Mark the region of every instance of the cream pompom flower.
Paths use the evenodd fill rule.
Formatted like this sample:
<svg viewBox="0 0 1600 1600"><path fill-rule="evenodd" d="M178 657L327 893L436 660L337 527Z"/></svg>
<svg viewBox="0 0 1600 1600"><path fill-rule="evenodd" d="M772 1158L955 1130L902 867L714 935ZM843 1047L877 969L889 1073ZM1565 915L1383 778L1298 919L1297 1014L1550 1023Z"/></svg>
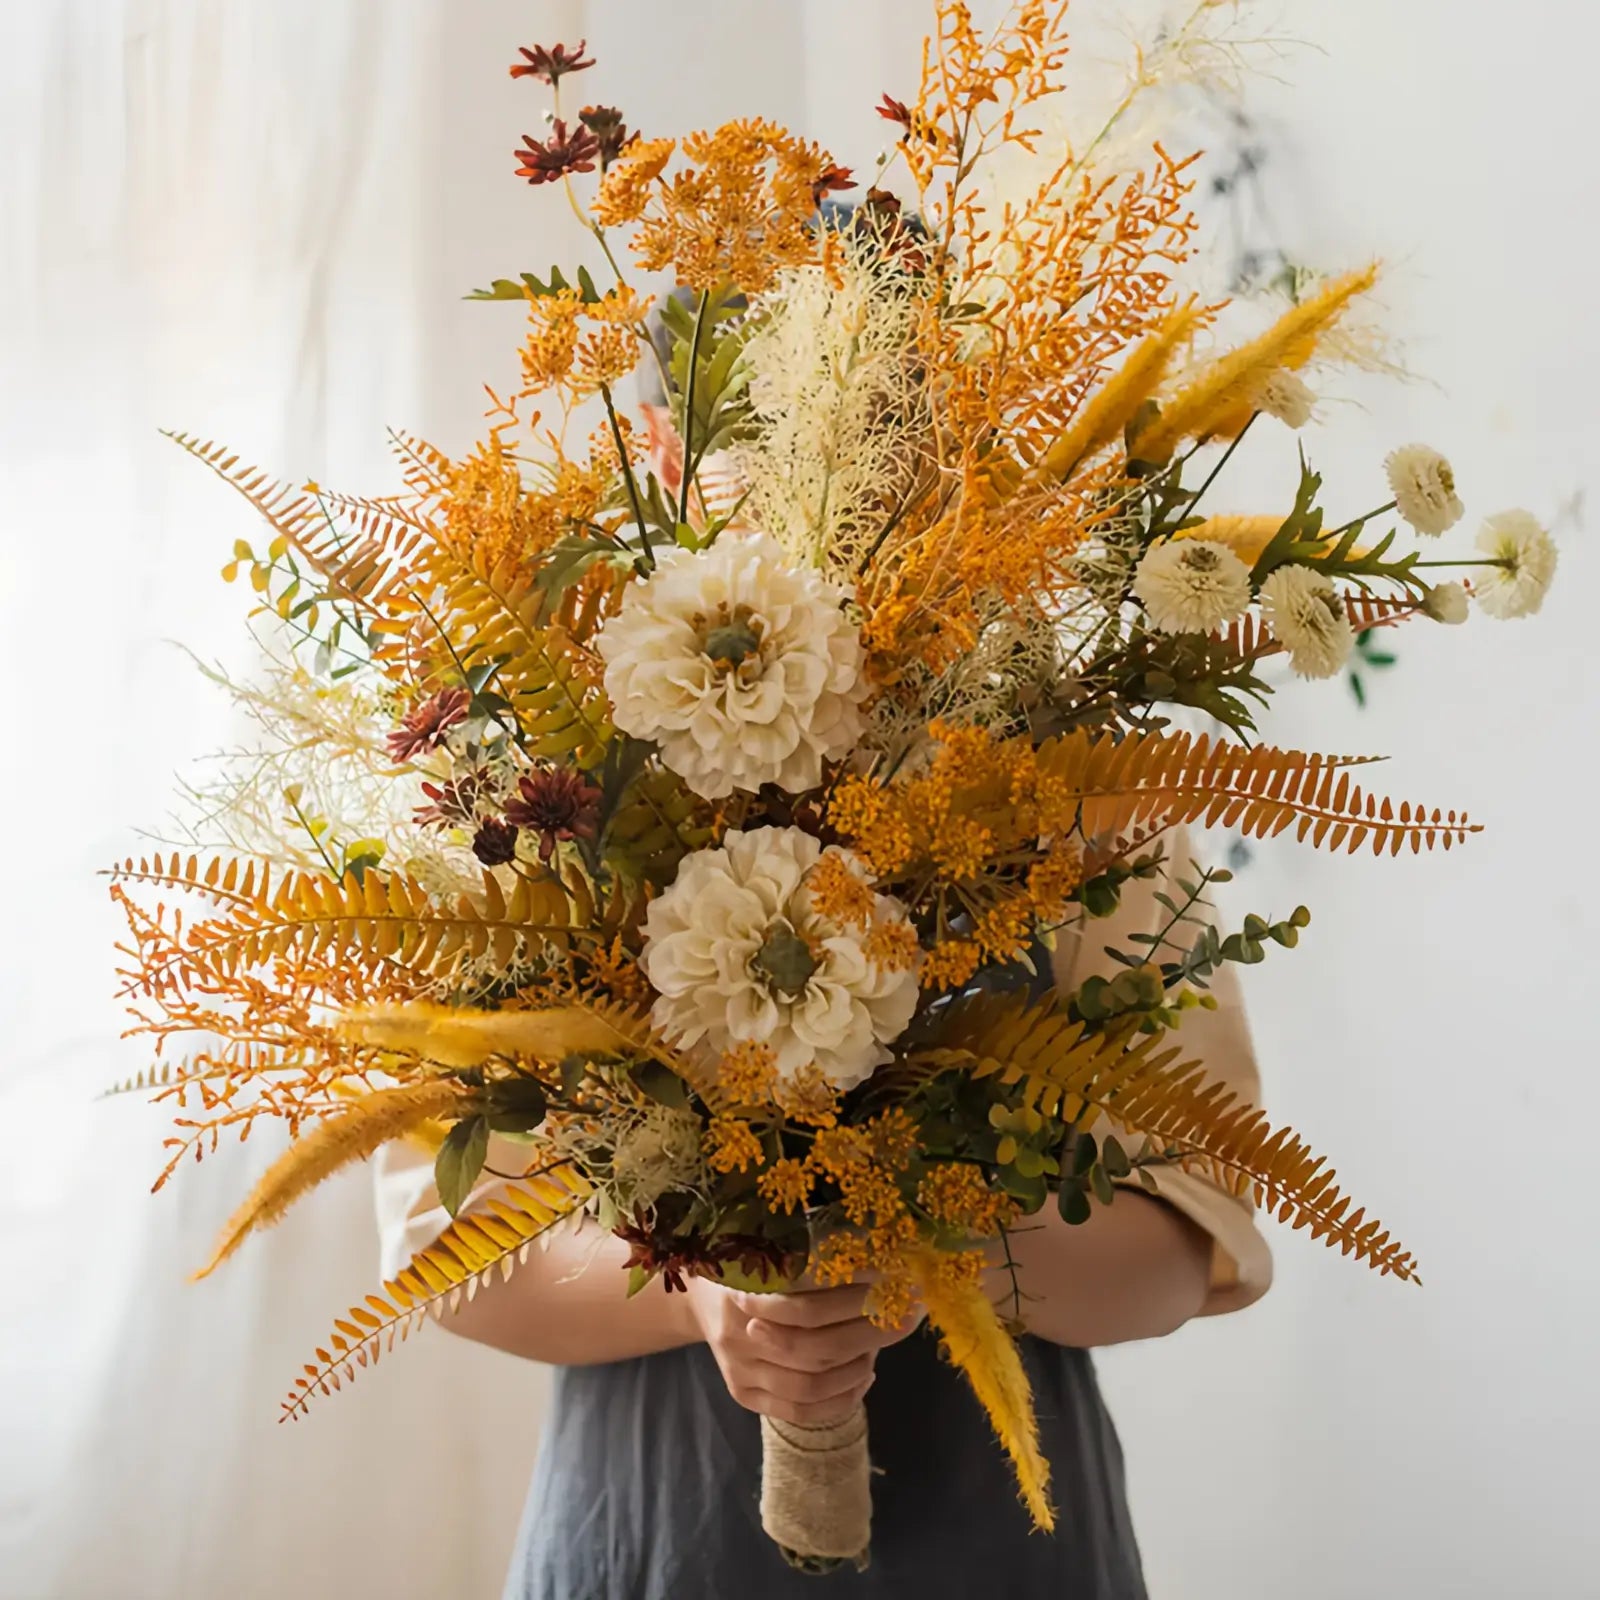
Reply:
<svg viewBox="0 0 1600 1600"><path fill-rule="evenodd" d="M1477 547L1485 556L1501 565L1486 569L1474 584L1478 605L1489 616L1503 620L1528 616L1538 611L1553 580L1558 561L1557 546L1535 516L1523 510L1509 510L1487 518L1477 538Z"/></svg>
<svg viewBox="0 0 1600 1600"><path fill-rule="evenodd" d="M651 1015L656 1026L675 1044L717 1058L738 1042L755 1042L772 1049L779 1074L788 1079L813 1065L841 1090L854 1086L892 1056L887 1046L909 1026L918 1001L918 974L882 965L867 953L872 933L906 922L904 907L890 897L866 889L870 913L863 928L843 923L819 911L811 895L810 876L819 861L836 856L866 885L856 859L798 829L769 827L728 834L722 845L686 856L670 888L648 905L641 967L659 994Z"/></svg>
<svg viewBox="0 0 1600 1600"><path fill-rule="evenodd" d="M1207 632L1240 616L1252 600L1249 570L1237 554L1223 544L1205 539L1176 539L1153 545L1139 562L1132 585L1133 594L1143 603L1152 627L1165 633Z"/></svg>
<svg viewBox="0 0 1600 1600"><path fill-rule="evenodd" d="M1316 398L1315 393L1296 375L1286 369L1278 369L1270 375L1263 386L1257 402L1259 409L1295 430L1305 426L1311 419Z"/></svg>
<svg viewBox="0 0 1600 1600"><path fill-rule="evenodd" d="M1261 599L1264 617L1273 636L1288 649L1292 668L1300 676L1313 679L1333 677L1341 670L1354 648L1354 634L1343 603L1330 579L1313 569L1297 564L1277 567L1261 585Z"/></svg>
<svg viewBox="0 0 1600 1600"><path fill-rule="evenodd" d="M728 532L706 551L679 550L663 556L650 576L630 586L597 640L617 728L660 745L663 762L699 795L712 800L772 783L792 793L814 788L822 779L824 761L847 754L864 730L860 707L869 692L859 634L842 611L842 594L817 573L793 567L770 535Z"/></svg>
<svg viewBox="0 0 1600 1600"><path fill-rule="evenodd" d="M1460 582L1449 582L1428 588L1423 598L1422 607L1423 614L1440 623L1456 625L1466 622L1469 612L1469 598L1465 588Z"/></svg>
<svg viewBox="0 0 1600 1600"><path fill-rule="evenodd" d="M1427 446L1411 445L1395 450L1386 458L1385 467L1397 511L1416 531L1436 538L1457 524L1466 510L1457 494L1454 472L1447 459Z"/></svg>

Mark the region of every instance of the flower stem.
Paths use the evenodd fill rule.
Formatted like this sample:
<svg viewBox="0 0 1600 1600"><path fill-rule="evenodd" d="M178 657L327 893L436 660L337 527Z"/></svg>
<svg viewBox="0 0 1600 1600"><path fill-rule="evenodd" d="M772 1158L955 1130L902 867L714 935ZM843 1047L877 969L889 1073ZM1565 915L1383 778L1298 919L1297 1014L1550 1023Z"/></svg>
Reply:
<svg viewBox="0 0 1600 1600"><path fill-rule="evenodd" d="M638 486L609 385L602 384L600 388L613 437L619 455L619 462L640 536L641 553L648 568L654 568L655 560L650 548L648 532Z"/></svg>
<svg viewBox="0 0 1600 1600"><path fill-rule="evenodd" d="M1209 491L1247 435L1261 413L1257 411L1253 413L1227 448L1199 489L1187 503L1179 522L1186 521L1204 496Z"/></svg>
<svg viewBox="0 0 1600 1600"><path fill-rule="evenodd" d="M690 492L697 470L693 447L694 412L699 350L710 298L709 289L702 289L691 341L685 385L682 437L683 466L676 521L681 525L687 523Z"/></svg>

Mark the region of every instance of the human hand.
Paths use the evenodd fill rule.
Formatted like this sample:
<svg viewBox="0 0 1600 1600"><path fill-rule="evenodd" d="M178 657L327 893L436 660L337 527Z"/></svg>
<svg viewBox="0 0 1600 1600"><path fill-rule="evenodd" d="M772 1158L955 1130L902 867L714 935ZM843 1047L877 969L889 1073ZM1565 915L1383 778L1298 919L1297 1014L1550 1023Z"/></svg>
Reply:
<svg viewBox="0 0 1600 1600"><path fill-rule="evenodd" d="M914 1317L895 1329L880 1330L863 1314L868 1285L782 1294L757 1294L731 1290L709 1280L695 1279L690 1282L690 1309L696 1326L712 1351L733 1399L749 1410L801 1425L823 1425L846 1417L870 1389L877 1352L909 1335L921 1318Z"/></svg>

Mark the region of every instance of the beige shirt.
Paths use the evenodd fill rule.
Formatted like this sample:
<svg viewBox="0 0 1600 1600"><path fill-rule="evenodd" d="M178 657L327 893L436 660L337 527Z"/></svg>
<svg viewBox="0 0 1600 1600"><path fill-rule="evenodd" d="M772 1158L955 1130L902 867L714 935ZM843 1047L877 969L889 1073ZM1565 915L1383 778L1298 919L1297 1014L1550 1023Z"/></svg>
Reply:
<svg viewBox="0 0 1600 1600"><path fill-rule="evenodd" d="M1202 1175L1159 1167L1152 1172L1160 1196L1209 1234L1213 1242L1211 1294L1201 1314L1212 1315L1243 1308L1264 1294L1272 1279L1272 1260L1249 1201L1231 1195ZM403 1140L384 1147L375 1159L377 1210L384 1280L392 1279L415 1252L430 1245L450 1223L432 1182L433 1155ZM1225 964L1210 982L1218 1010L1186 1012L1178 1036L1187 1056L1201 1060L1211 1074L1254 1104L1259 1095L1259 1078L1234 967ZM1102 953L1106 945L1134 951L1126 939L1131 932L1157 932L1168 916L1152 897L1162 884L1129 883L1115 917L1064 932L1054 962L1058 983L1067 990L1097 972L1109 977L1120 969ZM528 1146L493 1138L487 1163L503 1172L521 1171L528 1163ZM1189 876L1190 848L1180 832L1169 848L1169 856L1183 864L1179 874ZM503 1180L489 1179L473 1192L469 1206L503 1186Z"/></svg>

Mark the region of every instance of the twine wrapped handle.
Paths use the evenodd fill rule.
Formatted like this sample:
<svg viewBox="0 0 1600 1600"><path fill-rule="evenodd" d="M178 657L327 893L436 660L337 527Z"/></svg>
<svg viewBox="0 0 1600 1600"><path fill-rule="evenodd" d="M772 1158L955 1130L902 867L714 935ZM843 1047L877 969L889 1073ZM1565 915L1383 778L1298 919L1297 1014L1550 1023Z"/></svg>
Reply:
<svg viewBox="0 0 1600 1600"><path fill-rule="evenodd" d="M860 1569L867 1565L871 1526L871 1499L867 1416L864 1404L859 1402L845 1417L828 1425L803 1425L765 1416L760 1420L763 1450L761 1504L762 1528L780 1547L790 1566L810 1573L829 1573L848 1561Z"/></svg>

